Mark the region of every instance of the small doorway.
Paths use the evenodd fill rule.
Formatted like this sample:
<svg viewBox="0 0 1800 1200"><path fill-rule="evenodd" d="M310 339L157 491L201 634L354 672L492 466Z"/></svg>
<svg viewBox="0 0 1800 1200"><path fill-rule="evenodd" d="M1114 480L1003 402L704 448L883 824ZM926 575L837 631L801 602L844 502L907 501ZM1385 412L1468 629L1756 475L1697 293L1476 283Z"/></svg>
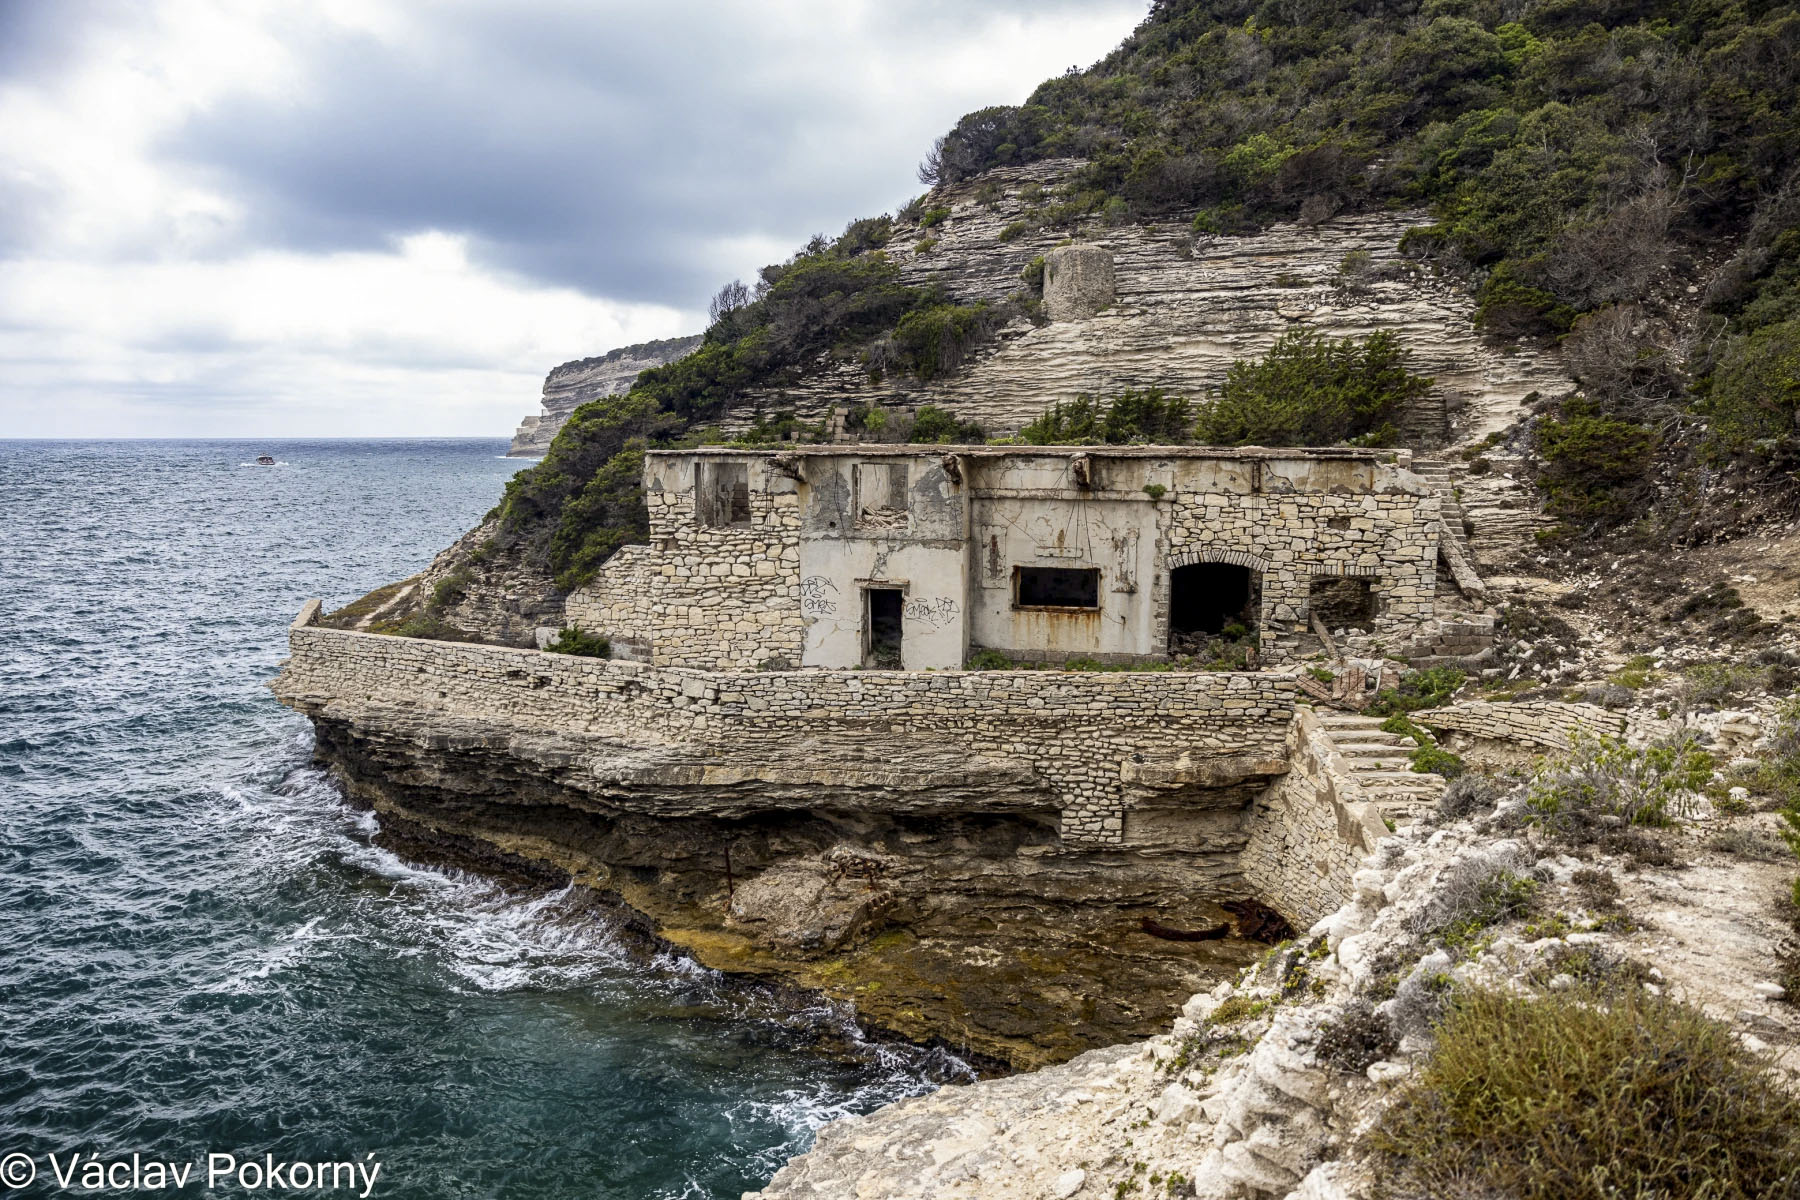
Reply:
<svg viewBox="0 0 1800 1200"><path fill-rule="evenodd" d="M899 588L865 588L865 609L864 668L896 671L902 668L903 594Z"/></svg>
<svg viewBox="0 0 1800 1200"><path fill-rule="evenodd" d="M1176 568L1170 572L1170 651L1179 654L1194 654L1207 640L1220 637L1233 642L1247 639L1255 628L1257 600L1256 573L1249 568L1227 563L1200 563Z"/></svg>

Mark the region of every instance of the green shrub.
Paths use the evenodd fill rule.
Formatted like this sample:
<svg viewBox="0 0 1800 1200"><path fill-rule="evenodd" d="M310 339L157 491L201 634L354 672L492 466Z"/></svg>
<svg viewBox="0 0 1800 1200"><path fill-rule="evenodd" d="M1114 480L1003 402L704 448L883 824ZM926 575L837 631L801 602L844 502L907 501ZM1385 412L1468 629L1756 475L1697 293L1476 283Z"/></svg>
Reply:
<svg viewBox="0 0 1800 1200"><path fill-rule="evenodd" d="M1715 449L1730 454L1752 454L1786 464L1800 456L1800 316L1734 339L1720 358L1703 407L1711 422L1710 436Z"/></svg>
<svg viewBox="0 0 1800 1200"><path fill-rule="evenodd" d="M1027 292L1032 295L1041 297L1046 266L1046 256L1039 255L1030 260L1021 271L1021 279ZM1007 241L1003 230L1002 239Z"/></svg>
<svg viewBox="0 0 1800 1200"><path fill-rule="evenodd" d="M1378 446L1393 438L1392 420L1406 404L1428 393L1434 380L1407 371L1408 354L1389 333L1381 332L1360 341L1350 338L1335 341L1310 330L1295 330L1281 336L1261 361L1233 363L1220 390L1199 405L1195 435L1201 443L1221 445L1330 445L1350 441Z"/></svg>
<svg viewBox="0 0 1800 1200"><path fill-rule="evenodd" d="M922 228L932 228L942 223L950 217L952 211L946 206L938 206L926 210L919 215L918 222Z"/></svg>
<svg viewBox="0 0 1800 1200"><path fill-rule="evenodd" d="M1433 744L1415 749L1409 756L1410 769L1415 772L1435 774L1447 779L1454 779L1463 774L1467 768L1460 756Z"/></svg>
<svg viewBox="0 0 1800 1200"><path fill-rule="evenodd" d="M572 626L566 626L559 631L557 638L544 647L545 652L585 657L608 659L612 654L612 647L609 639L602 635L589 635Z"/></svg>
<svg viewBox="0 0 1800 1200"><path fill-rule="evenodd" d="M907 439L910 443L962 444L982 444L987 440L982 427L975 423L961 420L948 410L934 405L924 405L918 409Z"/></svg>
<svg viewBox="0 0 1800 1200"><path fill-rule="evenodd" d="M1396 688L1381 689L1366 710L1372 715L1388 715L1403 714L1447 705L1467 679L1465 673L1453 667L1433 667L1422 670L1405 672ZM1389 731L1412 735L1410 728Z"/></svg>
<svg viewBox="0 0 1800 1200"><path fill-rule="evenodd" d="M999 242L1008 243L1031 232L1033 228L1032 222L1024 220L1015 220L1002 228L997 235ZM1041 292L1042 269L1038 273L1038 287ZM1035 261L1042 263L1040 259Z"/></svg>
<svg viewBox="0 0 1800 1200"><path fill-rule="evenodd" d="M1003 312L984 301L972 305L938 304L913 310L901 318L891 336L894 362L910 371L922 381L929 381L952 371L965 360L974 347L990 339L1003 320Z"/></svg>
<svg viewBox="0 0 1800 1200"><path fill-rule="evenodd" d="M1190 440L1190 405L1184 397L1166 395L1160 387L1127 391L1109 401L1084 394L1071 401L1058 403L1020 430L1019 439L1028 445L1163 444L1181 444Z"/></svg>
<svg viewBox="0 0 1800 1200"><path fill-rule="evenodd" d="M430 613L437 614L454 605L464 598L470 581L467 572L458 570L446 575L435 585L428 606Z"/></svg>
<svg viewBox="0 0 1800 1200"><path fill-rule="evenodd" d="M1619 1197L1712 1197L1728 1200L1800 1195L1800 1102L1774 1080L1765 1065L1737 1042L1729 1028L1689 1008L1631 988L1611 997L1578 990L1539 996L1471 988L1456 995L1424 1068L1368 1136L1369 1146L1384 1158L1400 1192L1424 1195L1502 1195L1522 1200L1614 1200Z"/></svg>
<svg viewBox="0 0 1800 1200"><path fill-rule="evenodd" d="M1540 419L1535 432L1543 464L1540 482L1547 494L1546 510L1567 524L1588 525L1614 523L1638 512L1656 447L1654 430L1604 414L1596 404L1579 396L1564 402L1560 417Z"/></svg>
<svg viewBox="0 0 1800 1200"><path fill-rule="evenodd" d="M1570 751L1546 762L1532 778L1527 797L1526 820L1570 839L1589 839L1609 822L1653 826L1667 826L1691 813L1714 768L1713 757L1690 738L1638 749L1610 736L1596 737L1577 731Z"/></svg>

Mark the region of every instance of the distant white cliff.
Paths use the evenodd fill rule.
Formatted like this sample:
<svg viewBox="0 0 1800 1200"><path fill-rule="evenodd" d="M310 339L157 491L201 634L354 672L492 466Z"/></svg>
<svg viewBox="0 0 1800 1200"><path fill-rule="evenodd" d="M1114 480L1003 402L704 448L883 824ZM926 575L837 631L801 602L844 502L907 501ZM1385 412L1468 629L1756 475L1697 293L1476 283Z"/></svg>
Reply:
<svg viewBox="0 0 1800 1200"><path fill-rule="evenodd" d="M595 399L628 391L640 372L681 358L699 347L703 334L653 341L615 349L602 356L567 362L551 370L544 383L541 412L523 418L508 452L509 456L538 457L544 454L559 429L576 408Z"/></svg>

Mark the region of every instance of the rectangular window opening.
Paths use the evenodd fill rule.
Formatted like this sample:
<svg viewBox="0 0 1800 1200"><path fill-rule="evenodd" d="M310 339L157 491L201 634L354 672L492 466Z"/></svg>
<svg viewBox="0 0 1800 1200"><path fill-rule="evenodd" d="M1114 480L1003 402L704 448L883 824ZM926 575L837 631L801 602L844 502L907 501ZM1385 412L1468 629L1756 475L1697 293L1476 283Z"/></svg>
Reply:
<svg viewBox="0 0 1800 1200"><path fill-rule="evenodd" d="M739 462L705 462L700 465L696 499L697 517L701 525L712 527L747 526L751 523L747 464Z"/></svg>
<svg viewBox="0 0 1800 1200"><path fill-rule="evenodd" d="M1372 579L1365 577L1314 576L1310 582L1308 600L1311 615L1317 616L1329 630L1352 628L1368 632L1372 630L1379 608Z"/></svg>
<svg viewBox="0 0 1800 1200"><path fill-rule="evenodd" d="M856 525L863 528L905 529L907 521L908 470L905 462L857 463L854 469Z"/></svg>
<svg viewBox="0 0 1800 1200"><path fill-rule="evenodd" d="M1014 606L1020 608L1080 609L1093 610L1099 608L1100 572L1099 568L1074 568L1015 566L1014 571Z"/></svg>

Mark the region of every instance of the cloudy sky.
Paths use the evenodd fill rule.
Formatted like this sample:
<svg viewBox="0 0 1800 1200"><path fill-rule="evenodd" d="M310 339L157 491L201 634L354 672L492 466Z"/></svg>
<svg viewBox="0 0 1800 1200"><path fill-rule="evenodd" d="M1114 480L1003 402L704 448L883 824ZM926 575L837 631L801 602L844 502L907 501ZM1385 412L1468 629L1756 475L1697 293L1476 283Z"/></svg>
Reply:
<svg viewBox="0 0 1800 1200"><path fill-rule="evenodd" d="M920 190L912 172L933 139L968 109L1021 100L1040 79L1102 56L1144 16L1142 0L103 0L0 0L0 436L502 435L530 410L550 366L631 342L698 331L711 292L856 217L892 209Z"/></svg>

